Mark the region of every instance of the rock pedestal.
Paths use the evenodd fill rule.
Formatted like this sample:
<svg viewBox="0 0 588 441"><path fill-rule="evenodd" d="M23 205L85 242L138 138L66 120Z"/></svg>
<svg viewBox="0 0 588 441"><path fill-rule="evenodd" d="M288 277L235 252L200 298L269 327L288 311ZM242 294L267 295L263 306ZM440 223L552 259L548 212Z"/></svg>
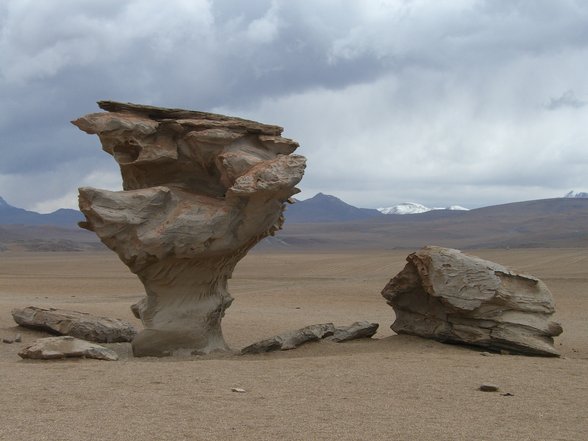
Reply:
<svg viewBox="0 0 588 441"><path fill-rule="evenodd" d="M550 319L555 310L553 298L545 284L535 277L515 272L496 263L463 254L458 250L436 247L426 247L406 257L408 262L404 269L389 282L381 293L396 312L396 319L391 328L396 332L420 336L446 342L469 344L497 351L504 350L514 353L529 355L559 356L553 345L553 338L562 332L561 326Z"/></svg>
<svg viewBox="0 0 588 441"><path fill-rule="evenodd" d="M143 282L147 297L132 309L143 322L146 328L133 339L134 355L169 355L179 349L202 353L226 349L221 329L221 319L233 300L226 287L237 262L260 240L281 228L285 202L300 190L294 187L302 179L306 158L292 154L299 144L280 136L283 128L217 114L103 101L98 104L105 112L87 115L72 122L82 131L98 135L105 151L113 156L120 166L124 191L115 192L86 187L79 189L79 204L87 220L81 226L95 232Z"/></svg>

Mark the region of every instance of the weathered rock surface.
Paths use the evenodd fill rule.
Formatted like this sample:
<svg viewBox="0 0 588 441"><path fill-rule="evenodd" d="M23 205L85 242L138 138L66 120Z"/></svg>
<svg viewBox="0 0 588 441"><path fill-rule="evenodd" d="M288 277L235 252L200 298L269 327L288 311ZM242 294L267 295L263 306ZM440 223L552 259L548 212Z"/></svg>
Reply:
<svg viewBox="0 0 588 441"><path fill-rule="evenodd" d="M280 350L291 350L305 343L322 339L334 342L343 342L363 338L370 338L375 334L378 328L378 323L372 323L365 321L360 321L348 326L342 326L336 327L331 323L311 325L300 329L282 334L266 339L260 341L246 347L241 350L241 354L251 354L275 351Z"/></svg>
<svg viewBox="0 0 588 441"><path fill-rule="evenodd" d="M3 337L2 340L3 343L10 344L17 343L22 341L22 337L21 334L17 333L12 337Z"/></svg>
<svg viewBox="0 0 588 441"><path fill-rule="evenodd" d="M168 355L186 349L202 353L226 349L221 329L221 319L233 300L226 287L237 262L260 240L282 228L284 204L299 191L295 186L302 178L305 166L305 157L290 154L299 146L295 141L280 137L283 128L210 113L101 101L98 105L107 112L87 115L72 122L84 132L98 135L105 151L113 156L120 166L124 191L115 192L85 187L79 189L80 208L87 220L79 225L95 232L141 280L148 296L133 307L133 312L143 321L145 328L133 341L134 355Z"/></svg>
<svg viewBox="0 0 588 441"><path fill-rule="evenodd" d="M47 360L69 358L92 358L102 360L113 361L118 360L118 356L114 351L96 344L69 336L61 336L57 337L50 337L38 339L24 348L19 352L19 356L24 359L43 359Z"/></svg>
<svg viewBox="0 0 588 441"><path fill-rule="evenodd" d="M117 342L131 342L137 332L131 323L118 319L97 316L87 313L51 308L42 308L30 306L12 310L12 315L17 324L24 327L43 330L54 334L67 335L90 341L110 343Z"/></svg>
<svg viewBox="0 0 588 441"><path fill-rule="evenodd" d="M359 321L361 322L356 322L349 326L336 327L332 336L327 337L327 340L335 342L342 342L364 338L371 338L377 331L379 324L366 321Z"/></svg>
<svg viewBox="0 0 588 441"><path fill-rule="evenodd" d="M291 350L307 342L316 341L334 334L336 329L332 322L324 324L318 324L312 325L293 331L282 334L266 339L260 341L246 347L241 350L241 354L251 354L275 351L280 350Z"/></svg>
<svg viewBox="0 0 588 441"><path fill-rule="evenodd" d="M562 332L561 326L550 319L555 310L551 293L543 282L533 276L520 274L495 263L466 255L457 250L438 247L426 247L406 257L408 262L404 269L387 284L382 293L396 313L396 319L391 327L395 332L416 335L441 341L479 346L497 351L504 350L514 353L529 355L559 356L553 345L553 338Z"/></svg>

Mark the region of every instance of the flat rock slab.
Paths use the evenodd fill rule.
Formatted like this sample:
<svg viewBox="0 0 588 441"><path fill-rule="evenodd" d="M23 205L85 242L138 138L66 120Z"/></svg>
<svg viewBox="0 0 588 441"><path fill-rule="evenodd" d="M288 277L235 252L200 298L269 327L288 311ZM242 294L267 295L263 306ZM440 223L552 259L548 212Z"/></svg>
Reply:
<svg viewBox="0 0 588 441"><path fill-rule="evenodd" d="M138 331L128 322L118 319L97 316L87 313L51 308L43 308L30 306L20 309L14 309L12 313L14 320L21 326L41 330L60 335L66 335L90 341L106 343L121 342L130 342Z"/></svg>
<svg viewBox="0 0 588 441"><path fill-rule="evenodd" d="M459 343L483 347L495 351L507 351L514 354L552 356L559 356L553 344L553 338L562 332L561 326L550 319L555 310L552 294L543 282L532 276L516 272L499 264L464 254L457 250L439 247L425 247L407 257L407 266L389 282L381 293L394 309L397 318L391 327L395 332L420 336L444 342Z"/></svg>
<svg viewBox="0 0 588 441"><path fill-rule="evenodd" d="M90 358L102 360L113 361L118 360L118 356L114 351L96 344L69 336L60 336L58 337L50 337L38 339L31 344L27 346L19 352L19 356L24 359L39 359L48 360L70 358Z"/></svg>
<svg viewBox="0 0 588 441"><path fill-rule="evenodd" d="M342 342L360 338L369 338L373 336L377 330L379 325L376 323L372 323L365 321L360 322L356 322L349 326L336 327L331 323L311 325L294 331L292 331L259 341L242 349L240 354L251 354L293 349L305 343L323 339L335 342Z"/></svg>
<svg viewBox="0 0 588 441"><path fill-rule="evenodd" d="M364 338L370 338L377 332L379 325L378 323L373 323L366 321L359 321L361 322L356 322L349 326L336 327L333 335L326 338L328 341L341 342Z"/></svg>
<svg viewBox="0 0 588 441"><path fill-rule="evenodd" d="M330 322L325 324L318 324L312 325L293 331L282 334L266 339L260 341L246 347L241 350L241 354L251 354L275 351L280 350L288 350L293 349L307 342L320 340L325 337L333 335L335 331L335 326Z"/></svg>

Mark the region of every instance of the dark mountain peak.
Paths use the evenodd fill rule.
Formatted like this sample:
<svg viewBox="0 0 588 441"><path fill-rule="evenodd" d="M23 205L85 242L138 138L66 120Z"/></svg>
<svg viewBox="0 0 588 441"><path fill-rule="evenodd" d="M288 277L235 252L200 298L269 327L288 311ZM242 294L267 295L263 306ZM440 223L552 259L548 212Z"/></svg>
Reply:
<svg viewBox="0 0 588 441"><path fill-rule="evenodd" d="M318 193L311 198L302 201L298 201L287 209L286 214L286 220L290 223L325 222L332 222L358 220L379 216L382 216L377 210L358 208L348 204L334 196L322 193Z"/></svg>
<svg viewBox="0 0 588 441"><path fill-rule="evenodd" d="M4 198L0 197L0 211L4 214L19 212L22 212L27 211L21 208L18 208L8 203Z"/></svg>
<svg viewBox="0 0 588 441"><path fill-rule="evenodd" d="M68 209L59 209L52 213L46 214L42 214L13 206L9 204L0 196L0 225L51 225L64 227L75 228L78 221L83 220L83 216L78 210Z"/></svg>
<svg viewBox="0 0 588 441"><path fill-rule="evenodd" d="M314 196L304 201L304 202L308 202L326 204L336 204L357 208L332 195L325 194L320 192Z"/></svg>
<svg viewBox="0 0 588 441"><path fill-rule="evenodd" d="M313 200L322 201L320 200L329 201L336 201L343 202L342 200L332 195L328 195L321 192L312 197L307 200Z"/></svg>

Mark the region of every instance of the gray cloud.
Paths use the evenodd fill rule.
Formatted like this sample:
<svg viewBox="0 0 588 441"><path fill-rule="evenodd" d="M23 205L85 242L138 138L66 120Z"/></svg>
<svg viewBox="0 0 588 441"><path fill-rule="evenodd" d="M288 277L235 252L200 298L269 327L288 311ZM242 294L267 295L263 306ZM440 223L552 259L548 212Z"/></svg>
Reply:
<svg viewBox="0 0 588 441"><path fill-rule="evenodd" d="M64 204L73 205L78 184L117 187L116 169L96 141L69 124L70 119L96 110L95 100L106 99L225 112L285 126L287 135L301 141L301 152L309 157L309 169L302 185L305 197L317 191L329 192L361 206L377 206L412 200L435 206L454 203L470 206L552 196L586 188L588 129L584 129L588 108L581 98L587 89L588 4L571 0L437 2L432 0L346 1L320 0L305 2L259 0L240 3L228 0L170 0L164 4L153 1L5 0L0 5L0 146L0 194L13 203L48 210ZM549 111L570 108L574 113Z"/></svg>
<svg viewBox="0 0 588 441"><path fill-rule="evenodd" d="M583 107L587 105L588 101L582 100L576 97L575 93L570 89L557 98L551 98L546 106L547 110L555 110L566 107L578 109Z"/></svg>

